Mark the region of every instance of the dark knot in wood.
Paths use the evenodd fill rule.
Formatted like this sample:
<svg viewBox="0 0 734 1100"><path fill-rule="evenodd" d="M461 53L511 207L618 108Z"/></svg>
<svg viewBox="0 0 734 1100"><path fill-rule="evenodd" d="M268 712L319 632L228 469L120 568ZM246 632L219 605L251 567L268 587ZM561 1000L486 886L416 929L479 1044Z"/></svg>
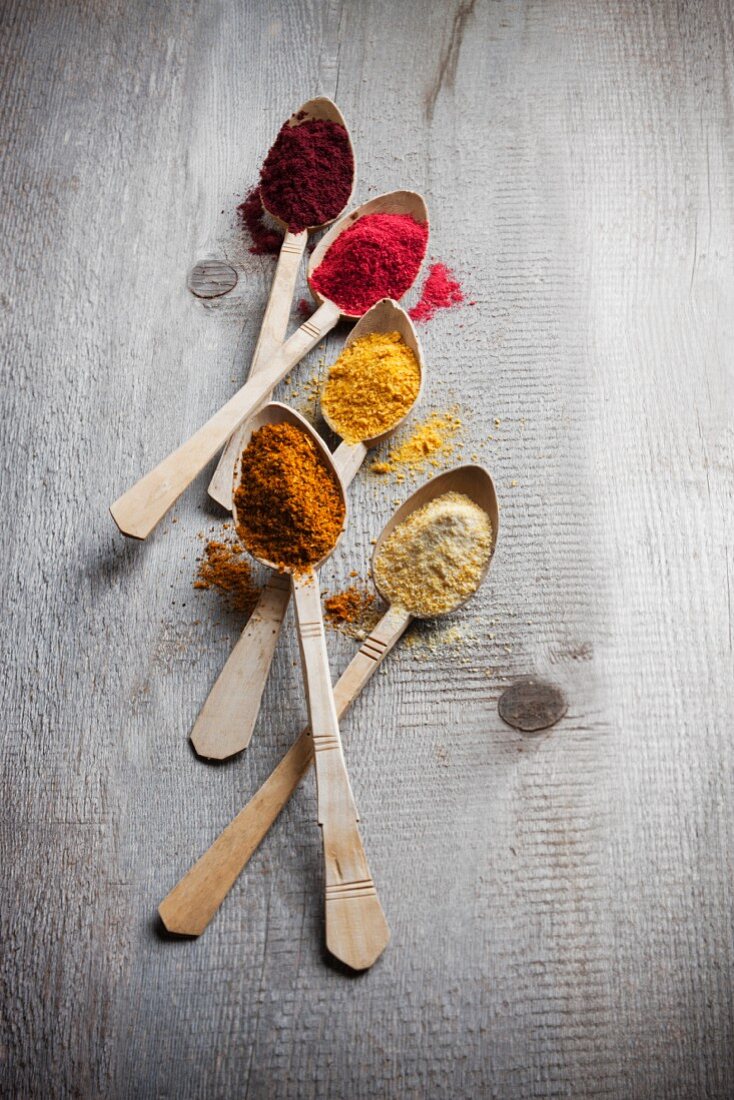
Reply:
<svg viewBox="0 0 734 1100"><path fill-rule="evenodd" d="M524 732L536 732L550 727L557 723L566 713L568 704L563 692L555 685L530 677L525 677L518 680L505 690L498 700L498 710L501 718L509 725Z"/></svg>
<svg viewBox="0 0 734 1100"><path fill-rule="evenodd" d="M194 265L189 273L187 283L189 290L195 295L201 298L212 298L224 295L230 291L236 286L238 279L235 269L225 262L218 260L205 260Z"/></svg>

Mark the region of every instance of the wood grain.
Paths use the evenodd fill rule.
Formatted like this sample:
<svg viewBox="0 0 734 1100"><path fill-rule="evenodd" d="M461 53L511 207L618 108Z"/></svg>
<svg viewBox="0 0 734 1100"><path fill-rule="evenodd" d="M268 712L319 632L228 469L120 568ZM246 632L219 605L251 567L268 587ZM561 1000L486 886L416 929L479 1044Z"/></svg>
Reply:
<svg viewBox="0 0 734 1100"><path fill-rule="evenodd" d="M2 272L3 738L0 1075L3 1095L22 1097L492 1097L728 1098L734 1092L732 634L732 417L734 18L726 0L567 0L448 3L271 0L266 4L6 2L2 20ZM154 919L156 904L266 778L304 722L293 628L284 630L252 749L230 766L200 765L186 744L192 722L244 623L192 588L199 534L219 521L202 477L145 545L123 541L108 520L107 503L221 407L246 377L272 275L272 259L251 255L233 214L286 112L317 91L334 97L348 118L359 165L356 202L401 186L423 193L431 213L431 254L458 271L468 302L419 330L427 362L426 409L461 404L467 461L475 452L496 479L503 533L485 592L456 619L464 644L439 643L441 632L417 626L343 723L344 748L374 878L391 924L391 947L368 975L351 982L322 956L322 867L312 779L296 793L200 942L164 940ZM406 490L362 471L350 492L351 528L321 580L332 591L366 568L373 538ZM568 715L546 735L525 738L498 718L496 698L520 674L558 681L569 701ZM238 285L221 299L195 300L186 274L203 257L234 266ZM275 396L288 399L340 345L338 329ZM331 669L338 674L354 649L348 639L329 635Z"/></svg>

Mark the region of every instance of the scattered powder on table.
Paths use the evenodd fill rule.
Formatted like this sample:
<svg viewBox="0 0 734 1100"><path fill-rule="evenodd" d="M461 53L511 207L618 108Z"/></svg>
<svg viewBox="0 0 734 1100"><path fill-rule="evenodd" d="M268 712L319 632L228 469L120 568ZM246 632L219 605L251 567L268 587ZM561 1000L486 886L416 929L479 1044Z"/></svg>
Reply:
<svg viewBox="0 0 734 1100"><path fill-rule="evenodd" d="M206 543L203 554L198 563L197 578L192 586L197 589L208 589L215 588L223 592L227 604L232 611L250 613L258 599L259 591L253 580L251 565L245 548L235 539L225 535L225 540L211 540Z"/></svg>
<svg viewBox="0 0 734 1100"><path fill-rule="evenodd" d="M303 391L303 401L299 411L314 425L318 419L321 393L323 385L323 373L326 364L324 356L318 362L317 372L304 382Z"/></svg>
<svg viewBox="0 0 734 1100"><path fill-rule="evenodd" d="M400 299L414 282L423 261L428 241L428 225L417 221L409 214L369 214L360 218L336 238L309 280L312 289L334 302L348 316L360 316L383 297Z"/></svg>
<svg viewBox="0 0 734 1100"><path fill-rule="evenodd" d="M414 404L420 388L421 374L417 357L398 332L383 333L373 332L347 345L329 371L321 402L322 410L335 430L347 443L354 444L380 435L397 424Z"/></svg>
<svg viewBox="0 0 734 1100"><path fill-rule="evenodd" d="M459 440L459 434L462 428L462 421L458 414L458 407L454 406L445 412L434 412L416 426L408 438L390 450L386 460L374 462L370 467L373 472L379 474L397 474L401 478L400 469L403 468L413 475L423 473L427 468L439 469L454 456Z"/></svg>
<svg viewBox="0 0 734 1100"><path fill-rule="evenodd" d="M299 379L294 379L289 375L285 380L287 401L306 419L315 426L319 418L320 400L324 382L324 375L326 364L325 355L318 360L315 372L309 378Z"/></svg>
<svg viewBox="0 0 734 1100"><path fill-rule="evenodd" d="M452 648L450 659L452 663L471 664L473 648L479 639L475 631L464 624L459 625L449 622L435 621L424 621L413 625L405 640L405 647L411 651L415 659L422 662L427 661L445 648Z"/></svg>
<svg viewBox="0 0 734 1100"><path fill-rule="evenodd" d="M324 598L325 618L331 627L351 637L363 640L379 619L379 611L375 608L376 594L363 583L351 585L342 591Z"/></svg>
<svg viewBox="0 0 734 1100"><path fill-rule="evenodd" d="M252 242L250 252L257 255L278 255L283 241L283 233L268 222L267 217L262 207L259 186L250 191L245 199L237 208L237 213L248 232Z"/></svg>
<svg viewBox="0 0 734 1100"><path fill-rule="evenodd" d="M485 511L464 494L449 492L436 498L414 512L394 530L381 546L374 563L374 576L379 590L385 598L418 616L428 617L453 610L476 590L492 550L493 533L490 521Z"/></svg>
<svg viewBox="0 0 734 1100"><path fill-rule="evenodd" d="M269 213L281 220L294 233L325 224L335 219L345 207L351 194L354 175L354 160L347 131L344 126L332 120L307 118L303 112L283 125L263 164L260 175L260 191L263 204Z"/></svg>
<svg viewBox="0 0 734 1100"><path fill-rule="evenodd" d="M253 434L240 459L240 481L233 496L237 535L255 557L271 562L282 570L302 571L315 564L333 548L343 528L346 512L339 484L311 437L303 430L290 423L264 424Z"/></svg>
<svg viewBox="0 0 734 1100"><path fill-rule="evenodd" d="M449 308L464 301L464 295L460 284L451 271L443 263L434 263L430 268L423 286L421 297L415 306L409 310L409 315L415 322L424 323L432 319L439 310Z"/></svg>

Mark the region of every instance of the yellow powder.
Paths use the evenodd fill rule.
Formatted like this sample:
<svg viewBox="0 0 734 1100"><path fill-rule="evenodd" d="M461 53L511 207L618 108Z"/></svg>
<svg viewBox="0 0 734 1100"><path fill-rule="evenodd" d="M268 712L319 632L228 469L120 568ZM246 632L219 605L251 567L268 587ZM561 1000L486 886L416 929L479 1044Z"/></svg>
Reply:
<svg viewBox="0 0 734 1100"><path fill-rule="evenodd" d="M413 629L409 631L404 643L418 661L428 661L441 649L450 647L454 650L451 659L465 664L470 659L466 654L478 639L476 633L464 625L460 626L449 623L444 624L423 622L420 629Z"/></svg>
<svg viewBox="0 0 734 1100"><path fill-rule="evenodd" d="M490 520L484 510L463 494L450 492L438 497L414 512L392 532L381 547L374 564L374 576L379 590L391 603L400 605L415 615L427 617L453 610L476 590L491 553L493 536Z"/></svg>
<svg viewBox="0 0 734 1100"><path fill-rule="evenodd" d="M322 410L338 434L348 443L353 444L376 437L395 426L406 414L415 402L420 388L421 374L417 358L398 332L384 333L375 332L360 338L345 348L331 368L322 395Z"/></svg>
<svg viewBox="0 0 734 1100"><path fill-rule="evenodd" d="M396 473L400 467L405 467L412 473L423 473L429 468L440 469L455 452L462 423L455 406L445 413L435 412L419 423L410 436L400 445L390 450L387 461L376 462L371 465L371 471L380 474Z"/></svg>
<svg viewBox="0 0 734 1100"><path fill-rule="evenodd" d="M325 357L322 356L318 361L316 371L306 380L302 384L302 388L291 395L300 398L299 410L306 419L315 424L318 418L318 410L323 383L323 375L325 367Z"/></svg>

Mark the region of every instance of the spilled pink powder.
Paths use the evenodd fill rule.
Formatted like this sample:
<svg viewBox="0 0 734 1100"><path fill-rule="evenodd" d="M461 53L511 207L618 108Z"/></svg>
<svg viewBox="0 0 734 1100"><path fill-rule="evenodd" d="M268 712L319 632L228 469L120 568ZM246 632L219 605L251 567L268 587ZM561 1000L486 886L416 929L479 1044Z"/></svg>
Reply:
<svg viewBox="0 0 734 1100"><path fill-rule="evenodd" d="M464 301L464 295L460 284L449 269L443 263L433 263L430 268L424 284L420 300L409 312L410 318L419 323L424 323L432 319L438 310L452 307Z"/></svg>

